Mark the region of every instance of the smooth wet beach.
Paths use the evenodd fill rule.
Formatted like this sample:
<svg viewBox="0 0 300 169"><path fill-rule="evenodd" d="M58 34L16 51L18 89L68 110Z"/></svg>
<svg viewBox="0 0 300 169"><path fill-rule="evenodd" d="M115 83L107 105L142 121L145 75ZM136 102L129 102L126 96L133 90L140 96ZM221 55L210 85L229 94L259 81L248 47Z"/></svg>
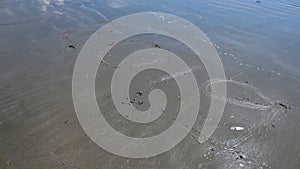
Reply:
<svg viewBox="0 0 300 169"><path fill-rule="evenodd" d="M236 1L232 0L203 1L181 0L169 1L164 0L146 1L124 0L29 0L25 1L15 0L0 0L0 169L39 169L43 168L56 169L138 169L142 168L149 169L214 169L241 168L250 169L254 168L295 169L300 167L300 67L300 47L300 3L295 0L261 1L249 0ZM224 66L227 80L208 79L203 64L194 64L194 54L186 47L174 40L163 36L143 35L129 38L119 43L101 64L100 70L108 74L98 73L95 84L98 104L106 113L103 114L108 122L121 133L134 137L146 137L158 134L172 125L177 116L173 112L178 109L179 99L176 83L172 77L159 71L149 74L141 74L135 78L142 81L134 83L130 89L130 98L121 104L133 104L138 110L146 110L150 106L147 97L152 89L160 88L170 93L166 109L160 118L147 126L143 124L135 125L116 113L111 101L110 91L107 83L110 73L119 68L117 64L124 55L142 48L153 48L166 49L184 57L191 66L194 73L198 73L197 79L201 96L201 108L195 124L186 138L171 150L158 156L142 159L131 159L114 155L102 149L87 136L80 125L74 109L72 97L72 75L77 56L88 38L101 27L120 17L139 12L149 12L149 11L169 13L186 19L201 29L214 45ZM222 82L227 82L227 94L225 110L219 126L211 137L204 143L199 143L200 131L206 117L211 97L216 97L221 100L226 98L211 95L210 86ZM192 72L178 72L175 76L186 76Z"/></svg>

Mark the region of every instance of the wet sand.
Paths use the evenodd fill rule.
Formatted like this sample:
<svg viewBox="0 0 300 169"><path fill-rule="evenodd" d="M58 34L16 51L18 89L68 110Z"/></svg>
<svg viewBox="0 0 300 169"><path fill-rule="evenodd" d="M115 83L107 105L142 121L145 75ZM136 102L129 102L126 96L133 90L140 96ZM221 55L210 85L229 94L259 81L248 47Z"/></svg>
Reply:
<svg viewBox="0 0 300 169"><path fill-rule="evenodd" d="M22 169L61 168L96 169L171 168L181 169L208 168L299 168L300 164L300 134L300 115L299 111L300 89L299 49L300 5L298 1L200 1L175 1L171 3L166 1L138 2L130 0L84 1L44 0L14 1L2 0L0 4L0 168ZM72 102L72 74L77 56L84 43L95 31L106 23L125 15L143 11L157 11L171 13L187 19L204 31L214 44L223 62L227 77L228 95L224 114L219 126L211 138L203 144L198 143L199 133L203 125L211 96L210 85L220 81L208 81L201 65L194 67L193 72L198 73L197 79L200 83L201 97L201 108L197 121L189 135L177 146L164 154L146 159L132 159L120 157L105 151L92 142L82 129L77 119ZM157 47L173 51L185 56L193 64L193 54L179 44L169 39L143 36L123 41L116 50L116 55L103 62L103 70L108 72L118 68L113 62L127 52L144 47ZM115 114L104 114L109 122L121 132L129 135L143 137L156 134L172 124L174 107L169 106L164 117L159 122L137 127L119 117ZM131 90L133 97L141 90L145 91L157 87L175 91L176 87L172 78L161 79L159 74L139 77L144 83L135 83ZM96 92L99 106L107 110L113 109L110 102L108 88L102 87L103 77L96 79ZM149 106L146 99L136 97L137 105L142 110ZM170 96L170 104L176 105L178 99L176 94ZM145 104L137 104L144 100ZM169 114L172 118L166 118Z"/></svg>

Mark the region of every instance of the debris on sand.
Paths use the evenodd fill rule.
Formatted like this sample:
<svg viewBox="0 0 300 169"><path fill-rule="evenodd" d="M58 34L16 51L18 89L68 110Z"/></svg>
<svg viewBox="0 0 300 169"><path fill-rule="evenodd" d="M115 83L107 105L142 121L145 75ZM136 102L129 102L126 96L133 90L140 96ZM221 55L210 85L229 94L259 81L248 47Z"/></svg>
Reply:
<svg viewBox="0 0 300 169"><path fill-rule="evenodd" d="M291 108L291 107L287 105L282 103L278 103L280 106L287 110L290 110Z"/></svg>
<svg viewBox="0 0 300 169"><path fill-rule="evenodd" d="M74 49L75 49L77 48L73 45L69 45L68 47Z"/></svg>
<svg viewBox="0 0 300 169"><path fill-rule="evenodd" d="M244 127L234 126L230 127L230 130L237 131L243 131L244 129Z"/></svg>
<svg viewBox="0 0 300 169"><path fill-rule="evenodd" d="M73 44L75 44L75 40L74 40L71 38L70 37L71 32L67 31L62 33L61 34L61 35L63 39L68 45L69 48L76 49L75 45Z"/></svg>
<svg viewBox="0 0 300 169"><path fill-rule="evenodd" d="M154 44L154 47L159 48L161 48L161 46L157 44Z"/></svg>
<svg viewBox="0 0 300 169"><path fill-rule="evenodd" d="M142 91L138 91L137 93L140 97L141 96L144 94Z"/></svg>

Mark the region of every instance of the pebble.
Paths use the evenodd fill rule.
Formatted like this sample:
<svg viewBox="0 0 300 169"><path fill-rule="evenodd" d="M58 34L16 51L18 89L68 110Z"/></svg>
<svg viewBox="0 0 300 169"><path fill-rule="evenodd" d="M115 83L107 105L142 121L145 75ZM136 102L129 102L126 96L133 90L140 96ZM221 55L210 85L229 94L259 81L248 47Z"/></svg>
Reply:
<svg viewBox="0 0 300 169"><path fill-rule="evenodd" d="M239 131L243 131L244 129L244 127L234 126L230 127L230 130Z"/></svg>
<svg viewBox="0 0 300 169"><path fill-rule="evenodd" d="M246 166L242 163L239 163L240 168L241 167L242 167Z"/></svg>

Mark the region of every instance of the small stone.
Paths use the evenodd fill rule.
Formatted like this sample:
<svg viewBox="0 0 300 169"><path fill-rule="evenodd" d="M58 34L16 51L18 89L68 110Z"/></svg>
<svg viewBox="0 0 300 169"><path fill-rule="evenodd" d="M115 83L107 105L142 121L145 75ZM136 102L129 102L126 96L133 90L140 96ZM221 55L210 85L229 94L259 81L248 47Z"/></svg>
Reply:
<svg viewBox="0 0 300 169"><path fill-rule="evenodd" d="M77 48L73 45L69 45L68 47L74 49L75 49Z"/></svg>
<svg viewBox="0 0 300 169"><path fill-rule="evenodd" d="M138 91L137 93L140 97L141 96L144 94L142 91Z"/></svg>
<svg viewBox="0 0 300 169"><path fill-rule="evenodd" d="M244 127L234 126L230 127L230 130L239 131L243 131L244 129Z"/></svg>
<svg viewBox="0 0 300 169"><path fill-rule="evenodd" d="M157 44L153 45L158 48L161 48L161 46Z"/></svg>
<svg viewBox="0 0 300 169"><path fill-rule="evenodd" d="M131 104L135 103L135 99L133 99L131 100L130 101Z"/></svg>
<svg viewBox="0 0 300 169"><path fill-rule="evenodd" d="M63 123L66 124L67 124L69 120L67 120Z"/></svg>
<svg viewBox="0 0 300 169"><path fill-rule="evenodd" d="M143 101L139 101L138 104L138 105L142 105L144 102Z"/></svg>

